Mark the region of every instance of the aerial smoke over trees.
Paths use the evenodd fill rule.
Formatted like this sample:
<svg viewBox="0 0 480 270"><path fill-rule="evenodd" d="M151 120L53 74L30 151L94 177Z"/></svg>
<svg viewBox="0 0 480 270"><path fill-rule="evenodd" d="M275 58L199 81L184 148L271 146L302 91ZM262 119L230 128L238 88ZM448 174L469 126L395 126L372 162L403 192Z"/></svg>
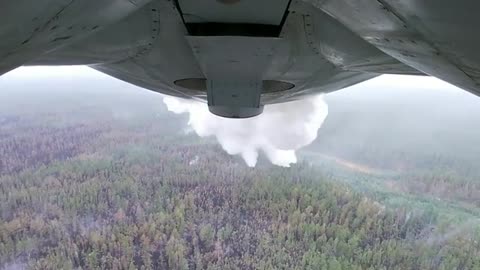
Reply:
<svg viewBox="0 0 480 270"><path fill-rule="evenodd" d="M262 114L256 117L244 119L229 119L216 116L210 113L207 106L201 102L180 99L168 96L163 99L169 111L176 113L189 113L189 124L199 136L204 137L211 136L215 137L225 151L232 155L241 155L248 166L252 167L256 165L259 153L261 150L272 163L279 166L288 167L292 164L297 162L295 151L313 142L317 136L318 131L328 114L328 107L321 96L313 96L308 99L279 104L267 105Z"/></svg>

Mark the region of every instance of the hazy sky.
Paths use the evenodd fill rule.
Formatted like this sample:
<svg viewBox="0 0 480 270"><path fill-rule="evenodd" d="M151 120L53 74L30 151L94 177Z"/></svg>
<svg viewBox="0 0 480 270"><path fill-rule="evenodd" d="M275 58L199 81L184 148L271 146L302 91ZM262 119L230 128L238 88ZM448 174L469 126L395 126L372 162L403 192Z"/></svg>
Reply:
<svg viewBox="0 0 480 270"><path fill-rule="evenodd" d="M170 111L177 113L188 113L190 119L188 123L199 136L214 136L225 151L233 155L241 155L249 166L255 166L259 154L263 152L272 163L281 166L289 166L297 161L295 151L311 143L315 138L328 113L328 107L327 103L337 97L346 100L366 101L371 106L387 104L386 108L394 107L398 109L398 102L405 104L415 103L425 104L432 111L434 100L443 94L448 98L442 98L441 111L447 111L455 96L461 97L462 106L451 108L463 111L467 110L465 106L472 102L463 102L466 100L475 102L480 99L460 89L433 77L419 76L382 75L376 78L333 93L326 96L326 104L321 96L308 98L298 101L267 106L262 115L254 118L240 120L220 118L211 114L205 104L188 100L172 99L165 97L164 101ZM64 91L70 90L80 94L87 89L96 93L112 93L104 91L125 88L132 92L155 94L120 81L87 67L79 66L63 66L61 67L22 67L0 77L0 88L14 90L26 88L32 88L41 93L46 93L53 86ZM9 94L5 90L3 98L8 100ZM357 107L359 103L351 103L351 107ZM365 125L369 130L373 125Z"/></svg>
<svg viewBox="0 0 480 270"><path fill-rule="evenodd" d="M383 75L373 79L356 85L342 91L337 92L339 95L348 94L352 91L354 91L366 88L395 89L415 89L415 91L434 89L436 91L449 91L458 92L462 90L438 79L431 77L425 76ZM54 67L20 67L0 77L0 87L3 80L22 80L22 81L30 79L41 80L55 80L56 78L69 79L104 79L109 78L109 76L84 66L58 66Z"/></svg>

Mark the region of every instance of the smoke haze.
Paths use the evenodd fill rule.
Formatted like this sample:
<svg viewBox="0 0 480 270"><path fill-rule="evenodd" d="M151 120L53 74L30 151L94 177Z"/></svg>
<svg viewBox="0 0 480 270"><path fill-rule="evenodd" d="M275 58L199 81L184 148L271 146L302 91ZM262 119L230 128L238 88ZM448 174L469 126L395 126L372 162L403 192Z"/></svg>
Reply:
<svg viewBox="0 0 480 270"><path fill-rule="evenodd" d="M167 106L168 110L177 114L189 113L189 124L200 137L214 136L223 149L230 155L240 155L248 166L252 167L256 165L259 153L263 152L272 163L279 166L288 167L292 164L298 162L295 151L313 142L317 138L317 133L328 113L328 107L322 96L314 96L308 99L279 104L265 106L264 112L256 117L245 119L229 119L216 116L210 113L206 104L195 101L180 99L166 96L163 100Z"/></svg>

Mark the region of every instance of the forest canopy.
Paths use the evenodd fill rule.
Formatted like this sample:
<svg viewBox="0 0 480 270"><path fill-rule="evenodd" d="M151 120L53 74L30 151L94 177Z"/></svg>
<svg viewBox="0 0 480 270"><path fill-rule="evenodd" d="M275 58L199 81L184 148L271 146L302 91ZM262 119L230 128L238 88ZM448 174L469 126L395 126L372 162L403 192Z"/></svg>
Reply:
<svg viewBox="0 0 480 270"><path fill-rule="evenodd" d="M28 81L0 80L0 238L0 269L340 269L480 269L480 169L477 165L480 133L480 101L468 94L423 91L412 97L412 90L379 89L368 85L325 97L331 112L313 144L300 151L298 163L289 168L274 167L262 155L256 168L248 168L238 156L229 156L212 138L199 138L187 127L187 116L168 113L160 96L104 77L88 80L71 81L35 80Z"/></svg>

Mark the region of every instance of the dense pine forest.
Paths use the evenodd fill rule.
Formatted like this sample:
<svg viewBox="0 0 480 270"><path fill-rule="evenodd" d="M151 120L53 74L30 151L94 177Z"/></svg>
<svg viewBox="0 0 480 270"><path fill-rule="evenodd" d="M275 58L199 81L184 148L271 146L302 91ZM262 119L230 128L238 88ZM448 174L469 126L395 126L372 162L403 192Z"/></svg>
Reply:
<svg viewBox="0 0 480 270"><path fill-rule="evenodd" d="M187 127L188 116L169 113L162 102L162 96L102 77L91 81L44 81L0 82L0 227L0 269L351 269L480 269L480 168L478 164L480 149L480 101L469 95L446 93L407 98L394 92L383 97L373 90L374 101L356 93L326 96L331 111L315 142L299 152L299 162L290 168L273 167L263 156L255 168L248 168L239 156L228 156L212 138L200 138Z"/></svg>

